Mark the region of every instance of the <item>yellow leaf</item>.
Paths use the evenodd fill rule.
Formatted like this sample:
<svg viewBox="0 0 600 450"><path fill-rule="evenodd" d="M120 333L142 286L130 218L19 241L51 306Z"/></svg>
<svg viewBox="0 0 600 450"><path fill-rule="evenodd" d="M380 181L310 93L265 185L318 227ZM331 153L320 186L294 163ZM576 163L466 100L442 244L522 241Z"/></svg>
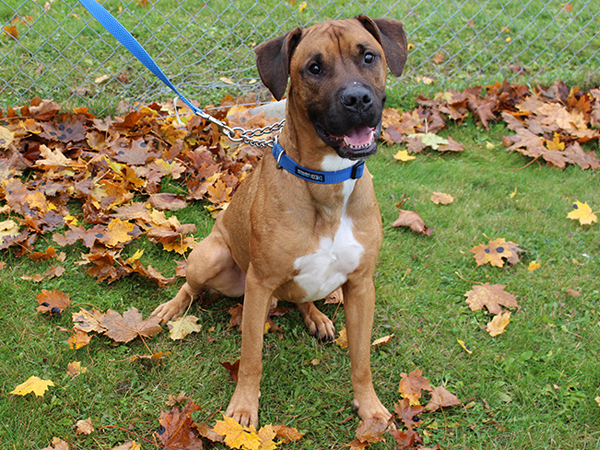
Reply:
<svg viewBox="0 0 600 450"><path fill-rule="evenodd" d="M87 368L82 366L81 367L81 362L77 361L72 362L68 363L67 370L67 374L73 377L87 372Z"/></svg>
<svg viewBox="0 0 600 450"><path fill-rule="evenodd" d="M2 244L4 237L16 237L19 233L19 228L18 224L14 221L10 219L0 222L0 244Z"/></svg>
<svg viewBox="0 0 600 450"><path fill-rule="evenodd" d="M306 1L304 2L299 6L298 10L299 12L303 12L306 8L307 7L307 3Z"/></svg>
<svg viewBox="0 0 600 450"><path fill-rule="evenodd" d="M567 216L567 218L575 220L579 220L582 225L588 225L592 223L597 221L597 217L592 211L591 207L586 202L582 203L577 200L573 205L574 210L570 212Z"/></svg>
<svg viewBox="0 0 600 450"><path fill-rule="evenodd" d="M395 159L404 162L416 159L416 157L414 156L409 155L407 150L401 150L393 156Z"/></svg>
<svg viewBox="0 0 600 450"><path fill-rule="evenodd" d="M457 338L457 341L459 344L467 353L472 354L473 352L466 346L465 342Z"/></svg>
<svg viewBox="0 0 600 450"><path fill-rule="evenodd" d="M437 204L447 205L448 204L453 203L453 195L439 192L433 192L430 198L430 200Z"/></svg>
<svg viewBox="0 0 600 450"><path fill-rule="evenodd" d="M130 232L134 230L134 224L127 221L123 221L117 217L111 221L108 225L108 240L105 245L111 246L115 246L121 243L125 243L131 241L134 237L128 234Z"/></svg>
<svg viewBox="0 0 600 450"><path fill-rule="evenodd" d="M495 146L495 145L491 143L488 141L486 141L486 148L490 150L496 147Z"/></svg>
<svg viewBox="0 0 600 450"><path fill-rule="evenodd" d="M9 145L13 142L14 138L14 133L8 129L4 127L0 127L0 149L8 148Z"/></svg>
<svg viewBox="0 0 600 450"><path fill-rule="evenodd" d="M532 272L540 268L541 266L537 261L534 261L530 262L528 267L528 271Z"/></svg>
<svg viewBox="0 0 600 450"><path fill-rule="evenodd" d="M507 312L496 315L490 323L488 323L487 328L488 333L492 336L495 336L504 333L506 327L510 322L511 312Z"/></svg>
<svg viewBox="0 0 600 450"><path fill-rule="evenodd" d="M37 396L43 396L49 386L55 386L53 382L49 380L43 380L36 376L31 376L23 383L17 386L10 394L23 396L31 392L32 392Z"/></svg>
<svg viewBox="0 0 600 450"><path fill-rule="evenodd" d="M515 187L515 189L509 196L509 198L513 199L517 194L517 187Z"/></svg>
<svg viewBox="0 0 600 450"><path fill-rule="evenodd" d="M127 263L130 264L140 259L144 252L144 250L142 249L138 249L131 257L126 260Z"/></svg>
<svg viewBox="0 0 600 450"><path fill-rule="evenodd" d="M170 338L173 340L179 340L184 338L190 334L194 332L200 332L202 325L196 323L199 319L194 316L185 316L177 319L173 321L169 321L167 325L170 331L169 332Z"/></svg>
<svg viewBox="0 0 600 450"><path fill-rule="evenodd" d="M218 421L213 428L213 431L222 436L226 445L232 448L241 448L245 450L259 450L260 446L260 438L258 435L254 426L244 427L232 418L224 416L222 421Z"/></svg>
<svg viewBox="0 0 600 450"><path fill-rule="evenodd" d="M336 344L342 348L347 348L348 346L348 342L346 332L346 328L344 327L340 332L339 337L334 341Z"/></svg>

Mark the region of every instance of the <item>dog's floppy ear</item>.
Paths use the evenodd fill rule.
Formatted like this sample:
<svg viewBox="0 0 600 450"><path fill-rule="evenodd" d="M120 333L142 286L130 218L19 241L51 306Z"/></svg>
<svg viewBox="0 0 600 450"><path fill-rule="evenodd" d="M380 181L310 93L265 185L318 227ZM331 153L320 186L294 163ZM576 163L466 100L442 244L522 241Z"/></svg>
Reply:
<svg viewBox="0 0 600 450"><path fill-rule="evenodd" d="M365 15L360 15L354 18L359 21L380 43L384 51L388 66L393 74L398 77L401 75L407 58L407 38L402 23L394 19L386 19L380 18L376 19L372 19Z"/></svg>
<svg viewBox="0 0 600 450"><path fill-rule="evenodd" d="M256 62L261 80L277 100L281 100L285 93L287 85L291 58L294 51L300 40L302 33L302 28L297 27L283 35L260 44L255 50L256 58Z"/></svg>

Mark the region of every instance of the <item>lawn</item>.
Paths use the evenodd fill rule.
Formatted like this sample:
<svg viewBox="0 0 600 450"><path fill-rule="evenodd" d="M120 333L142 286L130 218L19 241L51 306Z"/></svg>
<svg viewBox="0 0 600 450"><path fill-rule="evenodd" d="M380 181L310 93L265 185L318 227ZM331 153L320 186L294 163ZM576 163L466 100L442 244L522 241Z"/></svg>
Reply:
<svg viewBox="0 0 600 450"><path fill-rule="evenodd" d="M600 338L599 237L596 223L587 226L566 218L576 200L588 202L596 211L600 202L597 172L572 166L562 171L514 152L507 153L501 142L510 131L501 123L493 123L487 131L470 118L439 133L461 142L466 149L457 153L423 152L410 162L397 162L393 156L402 146L383 146L369 162L384 222L384 240L376 273L377 302L373 339L393 334L391 342L371 352L376 391L389 409L402 399L397 389L403 373L422 370L433 386L445 385L463 404L425 415L419 432L426 445L450 449L595 449L600 445L600 406L594 398L600 396ZM14 247L3 251L0 327L4 330L0 351L0 413L5 419L0 427L2 448L44 448L57 436L76 449L110 448L132 439L151 449L159 417L169 396L183 391L203 409L193 414L195 420L213 425L223 412L235 386L219 362L233 362L239 357L240 337L237 328L229 328L229 309L237 301L223 298L207 306L194 305L188 313L199 316L202 330L179 341L171 340L166 331L150 339L119 343L101 335L79 350L70 349L67 340L73 325L71 314L82 308L123 312L135 305L146 318L157 305L174 296L182 281L159 288L147 278L133 274L111 283L96 281L78 261L87 250L81 243L58 247L49 233L38 239L34 250L45 251L50 245L65 253L65 261L31 261ZM285 424L307 434L298 442L282 448L341 448L352 440L359 421L352 411L348 352L333 343L321 343L308 334L296 310L274 320L284 331L266 334L261 404L261 424ZM504 333L492 338L484 329L492 316L468 309L465 294L480 283L501 284L517 299L520 308L512 308L511 322ZM514 267L477 266L470 249L498 237L517 243L523 251ZM135 240L122 251L126 258L143 249L141 261L169 277L174 275L177 255L145 240ZM203 202L193 202L175 213L181 223L195 223L197 240L208 233L213 221ZM403 209L415 210L434 231L429 237L391 226L398 215L396 204L406 196ZM69 295L73 305L59 315L37 313L36 295L55 288ZM55 382L43 397L10 395L13 389L32 375ZM37 283L21 278L41 273L60 263L66 271L59 277ZM344 327L344 314L335 304L322 307L335 322L338 332ZM432 190L453 194L455 203L444 206L429 201ZM75 434L75 422L91 418L96 430L90 436ZM164 359L128 361L132 356L149 352L169 352ZM182 192L182 184L167 177L160 186L163 192ZM66 373L68 363L79 361L88 371L75 377ZM79 202L68 204L73 216L82 217ZM373 448L393 448L389 434L387 443L373 444ZM26 171L22 180L34 180L34 171ZM19 217L12 213L0 215L0 221ZM542 266L535 271L527 270L533 260ZM457 341L464 341L469 353Z"/></svg>

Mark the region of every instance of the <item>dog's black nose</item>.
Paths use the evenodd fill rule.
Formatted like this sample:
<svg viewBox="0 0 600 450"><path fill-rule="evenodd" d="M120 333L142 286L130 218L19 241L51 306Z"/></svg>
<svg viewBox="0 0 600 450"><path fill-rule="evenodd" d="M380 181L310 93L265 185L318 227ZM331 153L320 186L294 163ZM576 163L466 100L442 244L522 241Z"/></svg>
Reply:
<svg viewBox="0 0 600 450"><path fill-rule="evenodd" d="M371 92L363 86L353 86L344 90L341 95L341 101L344 106L349 110L358 112L366 110L370 108L373 101Z"/></svg>

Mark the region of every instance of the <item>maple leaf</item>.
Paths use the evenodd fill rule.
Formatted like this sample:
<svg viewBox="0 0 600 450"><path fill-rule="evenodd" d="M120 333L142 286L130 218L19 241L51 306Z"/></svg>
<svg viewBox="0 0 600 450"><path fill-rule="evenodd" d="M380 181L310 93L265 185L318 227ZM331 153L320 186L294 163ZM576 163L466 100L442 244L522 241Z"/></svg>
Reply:
<svg viewBox="0 0 600 450"><path fill-rule="evenodd" d="M256 429L252 424L250 427L244 427L230 417L223 416L223 420L217 422L213 428L213 431L223 437L223 442L228 446L232 448L239 448L245 450L258 450L261 446L261 440Z"/></svg>
<svg viewBox="0 0 600 450"><path fill-rule="evenodd" d="M416 443L420 443L423 441L414 430L409 429L405 432L396 429L390 432L395 439L397 444L397 450L404 450L414 446Z"/></svg>
<svg viewBox="0 0 600 450"><path fill-rule="evenodd" d="M582 203L577 200L573 205L573 210L566 217L573 220L579 220L581 225L589 225L597 221L597 216L593 212L590 206L586 202Z"/></svg>
<svg viewBox="0 0 600 450"><path fill-rule="evenodd" d="M108 310L100 325L107 330L103 333L117 342L128 342L139 336L142 337L151 337L163 330L160 325L161 319L155 316L152 316L145 320L142 320L142 314L134 307L132 307L121 315L113 310Z"/></svg>
<svg viewBox="0 0 600 450"><path fill-rule="evenodd" d="M69 306L71 302L69 296L61 291L55 289L54 291L42 290L42 292L36 297L39 305L36 310L40 313L45 313L49 312L53 314L59 314L63 312L63 310Z"/></svg>
<svg viewBox="0 0 600 450"><path fill-rule="evenodd" d="M277 437L279 437L284 443L288 443L300 440L305 434L300 432L295 428L289 428L284 425L280 424L281 425L274 425L273 427L276 433Z"/></svg>
<svg viewBox="0 0 600 450"><path fill-rule="evenodd" d="M235 363L232 364L228 362L219 362L229 373L229 377L230 381L238 382L238 374L240 362L239 358Z"/></svg>
<svg viewBox="0 0 600 450"><path fill-rule="evenodd" d="M399 385L399 391L403 397L408 399L412 405L418 405L421 394L421 390L432 390L429 380L422 376L422 370L414 370L407 375L406 373L401 373L402 378Z"/></svg>
<svg viewBox="0 0 600 450"><path fill-rule="evenodd" d="M499 238L494 240L490 240L487 246L482 244L476 246L471 249L478 266L489 263L493 266L499 267L503 267L505 258L509 264L514 265L519 261L518 253L523 251L514 242L508 241L502 238Z"/></svg>
<svg viewBox="0 0 600 450"><path fill-rule="evenodd" d="M59 438L55 437L53 437L52 442L52 447L49 446L42 449L43 450L69 450L70 448L69 444L65 441Z"/></svg>
<svg viewBox="0 0 600 450"><path fill-rule="evenodd" d="M127 243L134 239L134 235L130 234L134 232L135 224L117 218L112 220L107 227L107 231L103 240L106 245L112 247L117 246L121 244Z"/></svg>
<svg viewBox="0 0 600 450"><path fill-rule="evenodd" d="M416 159L416 157L414 156L409 155L407 150L400 150L394 155L394 159L405 162Z"/></svg>
<svg viewBox="0 0 600 450"><path fill-rule="evenodd" d="M175 194L167 193L158 193L150 196L148 200L151 205L156 208L160 210L170 210L175 211L186 207L187 203L185 199L179 195Z"/></svg>
<svg viewBox="0 0 600 450"><path fill-rule="evenodd" d="M15 387L15 389L9 394L24 396L32 392L37 396L40 397L44 395L49 386L55 386L53 382L49 380L43 380L36 376L31 376L23 383Z"/></svg>
<svg viewBox="0 0 600 450"><path fill-rule="evenodd" d="M433 412L442 407L446 407L458 405L462 402L456 396L450 393L447 389L442 386L440 386L431 390L431 401L424 407L429 411Z"/></svg>
<svg viewBox="0 0 600 450"><path fill-rule="evenodd" d="M66 373L71 376L74 377L87 372L87 368L82 366L81 367L81 362L77 361L73 361L73 362L68 363Z"/></svg>
<svg viewBox="0 0 600 450"><path fill-rule="evenodd" d="M89 435L94 431L94 429L91 418L89 418L85 420L80 420L76 422L76 434L78 435L82 434Z"/></svg>
<svg viewBox="0 0 600 450"><path fill-rule="evenodd" d="M491 286L487 281L485 284L478 286L474 286L473 289L466 293L467 300L466 301L473 312L486 307L491 314L500 314L502 310L501 311L500 305L507 307L520 307L513 295L505 291L504 289L506 285L495 284Z"/></svg>
<svg viewBox="0 0 600 450"><path fill-rule="evenodd" d="M161 426L157 434L159 439L163 445L164 450L179 450L183 449L192 450L202 450L202 443L192 427L194 423L191 417L191 413L201 409L199 406L195 405L192 400L188 400L188 403L180 410L177 406L169 411L160 412L159 422Z"/></svg>
<svg viewBox="0 0 600 450"><path fill-rule="evenodd" d="M453 195L439 192L433 192L430 198L433 203L437 204L441 204L446 205L452 203L453 203L454 200Z"/></svg>
<svg viewBox="0 0 600 450"><path fill-rule="evenodd" d="M389 423L377 417L367 419L366 421L360 421L358 427L356 431L356 439L361 442L374 443L384 441L383 435L386 431L388 429Z"/></svg>
<svg viewBox="0 0 600 450"><path fill-rule="evenodd" d="M14 221L10 219L0 222L0 244L2 244L5 237L15 237L19 235L19 228L18 224Z"/></svg>
<svg viewBox="0 0 600 450"><path fill-rule="evenodd" d="M80 311L72 314L72 318L74 325L75 330L80 330L80 331L88 333L93 331L99 333L103 333L107 330L101 324L105 314L97 310L88 310L80 309Z"/></svg>
<svg viewBox="0 0 600 450"><path fill-rule="evenodd" d="M194 332L199 332L203 325L195 323L200 319L194 316L184 316L177 319L173 321L169 321L167 325L169 329L169 335L172 340L179 340L184 338L190 334Z"/></svg>
<svg viewBox="0 0 600 450"><path fill-rule="evenodd" d="M346 329L347 328L343 327L339 334L338 338L337 338L333 341L341 348L348 348L348 342Z"/></svg>
<svg viewBox="0 0 600 450"><path fill-rule="evenodd" d="M504 333L506 327L510 321L511 312L505 312L496 315L490 323L488 323L486 329L491 336L495 336Z"/></svg>
<svg viewBox="0 0 600 450"><path fill-rule="evenodd" d="M399 210L399 217L393 222L391 226L395 228L400 227L408 227L414 232L418 234L426 235L430 235L433 233L434 229L426 226L424 222L416 212L412 211L403 210Z"/></svg>
<svg viewBox="0 0 600 450"><path fill-rule="evenodd" d="M91 340L92 336L85 332L77 329L75 329L72 335L68 338L67 342L69 343L69 348L77 350L89 344Z"/></svg>
<svg viewBox="0 0 600 450"><path fill-rule="evenodd" d="M413 426L418 426L421 424L421 420L418 416L423 413L425 407L418 405L411 405L411 400L407 397L395 405L394 411L408 429L412 429Z"/></svg>

